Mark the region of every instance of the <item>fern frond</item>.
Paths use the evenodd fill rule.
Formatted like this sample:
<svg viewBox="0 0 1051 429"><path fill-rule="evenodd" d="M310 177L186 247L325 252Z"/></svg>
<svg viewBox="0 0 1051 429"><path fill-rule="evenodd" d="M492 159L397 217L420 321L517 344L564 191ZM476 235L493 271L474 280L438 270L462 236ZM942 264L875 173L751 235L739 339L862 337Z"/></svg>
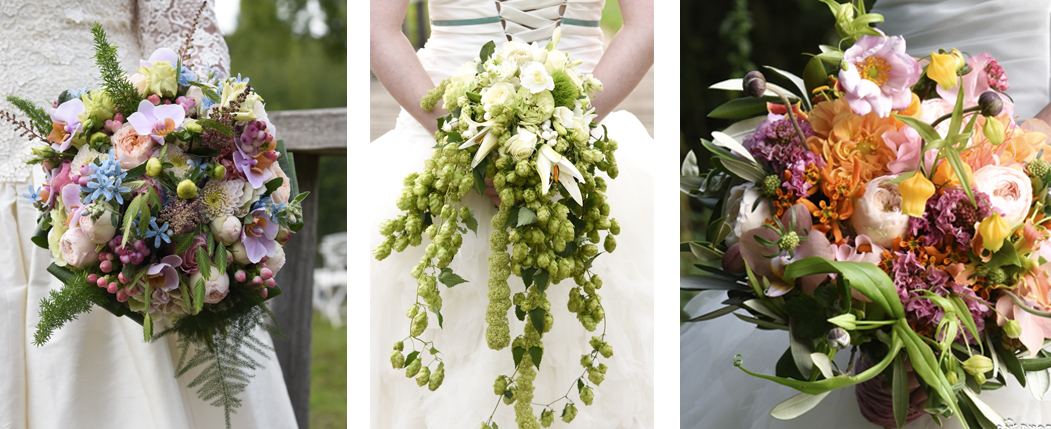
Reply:
<svg viewBox="0 0 1051 429"><path fill-rule="evenodd" d="M87 282L87 272L81 271L69 279L63 279L64 285L61 289L50 291L49 297L41 300L40 309L40 318L34 337L33 345L38 346L45 344L51 337L54 332L65 324L77 318L79 314L89 311L94 303L105 302L107 291Z"/></svg>
<svg viewBox="0 0 1051 429"><path fill-rule="evenodd" d="M27 116L36 132L43 135L49 134L52 122L50 116L46 110L38 107L28 100L15 96L8 96L7 100Z"/></svg>
<svg viewBox="0 0 1051 429"><path fill-rule="evenodd" d="M127 117L137 110L138 105L142 98L125 74L117 57L117 48L108 41L106 34L100 23L94 23L91 30L94 36L95 52L93 58L96 62L96 66L100 71L105 89L110 96L120 113Z"/></svg>

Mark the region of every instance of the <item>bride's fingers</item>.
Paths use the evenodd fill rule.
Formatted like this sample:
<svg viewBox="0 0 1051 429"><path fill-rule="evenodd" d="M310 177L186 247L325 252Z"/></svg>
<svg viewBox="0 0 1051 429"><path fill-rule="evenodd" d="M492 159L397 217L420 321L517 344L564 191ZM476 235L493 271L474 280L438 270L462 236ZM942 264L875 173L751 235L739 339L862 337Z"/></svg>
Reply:
<svg viewBox="0 0 1051 429"><path fill-rule="evenodd" d="M485 179L486 187L483 193L483 195L490 199L498 208L501 204L501 200L499 196L494 187L492 179L487 178Z"/></svg>

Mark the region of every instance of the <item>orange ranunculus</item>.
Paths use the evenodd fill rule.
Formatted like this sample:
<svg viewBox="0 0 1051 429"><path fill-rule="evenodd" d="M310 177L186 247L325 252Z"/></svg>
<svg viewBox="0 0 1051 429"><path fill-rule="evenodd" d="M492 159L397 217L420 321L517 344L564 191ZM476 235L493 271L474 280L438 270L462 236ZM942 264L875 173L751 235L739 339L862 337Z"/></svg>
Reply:
<svg viewBox="0 0 1051 429"><path fill-rule="evenodd" d="M931 180L933 184L939 187L961 187L961 183L955 171L947 160L942 160L936 168ZM972 166L964 162L963 166L965 173L972 188L974 187Z"/></svg>
<svg viewBox="0 0 1051 429"><path fill-rule="evenodd" d="M812 128L817 135L822 139L827 138L833 127L837 123L843 120L849 115L854 115L845 99L840 98L832 101L821 102L815 105L808 118Z"/></svg>
<svg viewBox="0 0 1051 429"><path fill-rule="evenodd" d="M860 167L859 173L861 183L866 183L876 177L886 174L888 162L896 159L896 152L885 144L882 136L884 132L897 130L900 122L892 117L880 118L875 114L871 113L861 116L854 114L847 105L847 112L836 114L826 139L812 137L807 141L814 152L821 154L831 168L832 176L852 176L855 164ZM818 114L816 108L812 116L812 127Z"/></svg>

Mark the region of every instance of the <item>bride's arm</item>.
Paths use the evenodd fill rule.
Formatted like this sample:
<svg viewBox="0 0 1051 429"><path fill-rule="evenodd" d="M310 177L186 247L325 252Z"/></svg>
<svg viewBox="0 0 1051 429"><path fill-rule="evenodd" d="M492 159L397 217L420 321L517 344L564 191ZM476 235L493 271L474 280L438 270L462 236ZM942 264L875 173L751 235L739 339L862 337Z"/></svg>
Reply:
<svg viewBox="0 0 1051 429"><path fill-rule="evenodd" d="M370 47L370 66L372 71L397 102L431 133L437 131L437 117L446 114L440 103L430 112L423 110L420 106L420 101L434 85L415 53L411 44L402 32L401 27L408 6L409 0L371 0Z"/></svg>
<svg viewBox="0 0 1051 429"><path fill-rule="evenodd" d="M592 74L603 83L603 91L597 94L593 102L600 121L627 97L642 79L653 63L654 55L654 41L653 0L620 0L619 3L623 18L623 26L610 43Z"/></svg>

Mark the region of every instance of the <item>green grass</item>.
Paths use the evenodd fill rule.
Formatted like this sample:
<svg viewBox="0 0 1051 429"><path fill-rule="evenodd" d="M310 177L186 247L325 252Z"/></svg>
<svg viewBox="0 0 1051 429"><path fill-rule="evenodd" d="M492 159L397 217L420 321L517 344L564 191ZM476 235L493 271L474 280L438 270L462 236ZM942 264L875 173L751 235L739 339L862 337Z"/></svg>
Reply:
<svg viewBox="0 0 1051 429"><path fill-rule="evenodd" d="M347 365L347 326L335 328L315 311L313 321L312 340L310 410L309 422L311 429L347 428L347 387L346 383Z"/></svg>
<svg viewBox="0 0 1051 429"><path fill-rule="evenodd" d="M618 31L623 25L623 21L619 4L617 0L607 0L604 8L602 12L601 25L607 32L614 33Z"/></svg>

